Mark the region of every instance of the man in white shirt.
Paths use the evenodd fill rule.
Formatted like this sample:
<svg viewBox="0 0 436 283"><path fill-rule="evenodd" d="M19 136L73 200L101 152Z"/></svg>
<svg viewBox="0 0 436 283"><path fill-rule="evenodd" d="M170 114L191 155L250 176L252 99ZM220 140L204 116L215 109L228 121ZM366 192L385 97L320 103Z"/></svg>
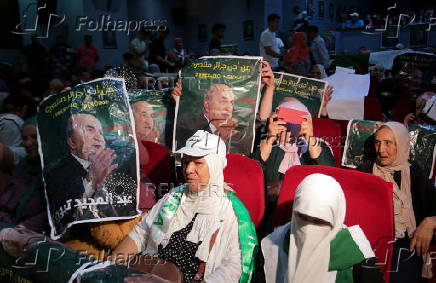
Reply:
<svg viewBox="0 0 436 283"><path fill-rule="evenodd" d="M148 66L147 67L148 64L145 59L145 54L147 53L148 47L148 33L146 30L142 29L139 33L137 38L131 41L130 45L130 49L131 53L135 56L133 61L135 67L145 70Z"/></svg>
<svg viewBox="0 0 436 283"><path fill-rule="evenodd" d="M323 65L325 69L328 69L329 65L329 56L324 39L319 35L318 27L316 26L309 26L308 30L309 34L309 39L311 42L310 50L312 57L312 65L316 65L319 64Z"/></svg>
<svg viewBox="0 0 436 283"><path fill-rule="evenodd" d="M281 54L285 51L283 51L284 45L283 41L279 38L277 36L276 40L277 44L277 48L274 51L280 54ZM273 59L275 63L274 64L278 66L279 66L279 58L276 57L274 58Z"/></svg>
<svg viewBox="0 0 436 283"><path fill-rule="evenodd" d="M273 60L276 58L280 58L282 55L274 50L278 50L278 45L275 32L278 30L280 18L278 14L270 14L268 17L268 28L264 31L262 33L260 37L259 47L260 49L260 55L270 64L271 68L278 68L278 60Z"/></svg>

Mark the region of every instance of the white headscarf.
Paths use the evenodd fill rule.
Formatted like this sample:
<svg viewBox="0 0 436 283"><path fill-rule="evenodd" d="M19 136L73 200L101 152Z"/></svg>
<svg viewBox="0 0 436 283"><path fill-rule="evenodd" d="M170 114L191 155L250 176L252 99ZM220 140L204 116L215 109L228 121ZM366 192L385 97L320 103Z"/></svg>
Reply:
<svg viewBox="0 0 436 283"><path fill-rule="evenodd" d="M191 231L187 236L187 240L194 243L201 243L195 256L206 263L209 255L209 244L212 234L219 228L226 216L225 210L232 208L231 202L226 196L223 171L227 164L227 160L225 155L225 145L221 139L212 139L213 134L209 134L208 148L211 149L207 155L203 156L208 166L210 178L207 187L197 193L186 189L182 197L180 205L176 213L169 226L167 233L160 242L163 244L167 242L173 233L187 226L196 214L198 214L195 220ZM224 147L217 155L216 150L217 146L215 142L218 142L220 147ZM205 147L202 147L203 150L209 150ZM194 145L202 144L201 142Z"/></svg>
<svg viewBox="0 0 436 283"><path fill-rule="evenodd" d="M293 209L290 235L290 239L288 263L288 282L302 283L323 282L335 282L336 278L336 271L328 271L330 256L330 242L335 238L337 233L344 227L344 223L346 208L346 201L340 184L333 178L329 176L321 174L312 174L303 179L296 191ZM294 214L297 212L329 222L332 227L326 226L315 225L300 219Z"/></svg>

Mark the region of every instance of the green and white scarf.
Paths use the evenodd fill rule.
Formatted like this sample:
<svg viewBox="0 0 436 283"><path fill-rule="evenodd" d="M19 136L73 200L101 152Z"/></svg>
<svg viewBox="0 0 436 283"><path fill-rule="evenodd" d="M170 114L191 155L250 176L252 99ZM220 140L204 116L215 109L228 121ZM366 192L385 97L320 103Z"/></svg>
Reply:
<svg viewBox="0 0 436 283"><path fill-rule="evenodd" d="M255 260L258 248L258 243L254 225L251 221L250 215L241 201L235 195L230 192L230 189L225 189L227 196L230 200L233 208L238 219L238 230L241 252L241 268L242 272L239 282L250 282L255 264ZM159 245L167 234L171 223L181 203L183 203L185 191L187 189L186 185L182 185L169 194L168 198L163 205L161 209L158 213L152 225L150 234L151 236L146 249L149 254L157 254Z"/></svg>

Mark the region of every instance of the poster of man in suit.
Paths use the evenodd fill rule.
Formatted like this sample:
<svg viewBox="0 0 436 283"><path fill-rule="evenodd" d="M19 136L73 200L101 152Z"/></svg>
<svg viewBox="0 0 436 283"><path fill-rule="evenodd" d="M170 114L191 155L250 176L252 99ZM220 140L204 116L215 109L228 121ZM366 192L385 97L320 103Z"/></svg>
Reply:
<svg viewBox="0 0 436 283"><path fill-rule="evenodd" d="M38 119L38 130L43 168L43 175L52 233L52 238L57 239L72 225L77 223L124 219L131 218L139 214L137 210L138 183L136 142L132 126L133 116L129 106L123 80L119 79L101 79L79 85L69 91L53 95L44 100L39 108Z"/></svg>
<svg viewBox="0 0 436 283"><path fill-rule="evenodd" d="M198 130L205 130L220 136L226 143L228 152L249 155L252 151L254 135L254 124L259 98L260 76L259 70L261 65L259 57L217 56L201 57L182 70L182 95L176 111L175 134L173 140L173 151L183 147L186 140Z"/></svg>

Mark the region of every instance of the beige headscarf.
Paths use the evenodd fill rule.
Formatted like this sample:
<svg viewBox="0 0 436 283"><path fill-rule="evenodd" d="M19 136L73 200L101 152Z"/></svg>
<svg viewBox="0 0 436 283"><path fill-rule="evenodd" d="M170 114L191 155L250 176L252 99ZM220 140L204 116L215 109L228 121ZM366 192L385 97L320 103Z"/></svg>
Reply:
<svg viewBox="0 0 436 283"><path fill-rule="evenodd" d="M416 230L416 222L413 207L411 192L410 169L410 163L408 163L410 147L410 138L409 133L403 124L396 122L387 122L382 125L390 128L394 134L396 140L397 152L396 160L390 166L381 166L374 163L373 170L373 174L380 177L386 181L393 183L393 198L394 216L395 238L404 238L407 231L409 238L412 238ZM422 276L425 278L432 278L432 262L430 258L430 254L426 253L423 257L424 264L422 270ZM400 189L394 180L393 173L396 171L401 171L401 186Z"/></svg>
<svg viewBox="0 0 436 283"><path fill-rule="evenodd" d="M410 168L410 163L408 163L410 147L410 140L409 133L403 124L396 122L388 122L381 125L381 127L385 126L392 130L395 137L397 149L397 155L395 160L390 166L381 166L374 162L373 169L373 174L380 177L386 181L393 183L393 198L394 216L395 238L404 238L406 231L411 239L416 229L416 224L411 195ZM393 175L395 171L401 171L401 187L399 187L394 180Z"/></svg>

